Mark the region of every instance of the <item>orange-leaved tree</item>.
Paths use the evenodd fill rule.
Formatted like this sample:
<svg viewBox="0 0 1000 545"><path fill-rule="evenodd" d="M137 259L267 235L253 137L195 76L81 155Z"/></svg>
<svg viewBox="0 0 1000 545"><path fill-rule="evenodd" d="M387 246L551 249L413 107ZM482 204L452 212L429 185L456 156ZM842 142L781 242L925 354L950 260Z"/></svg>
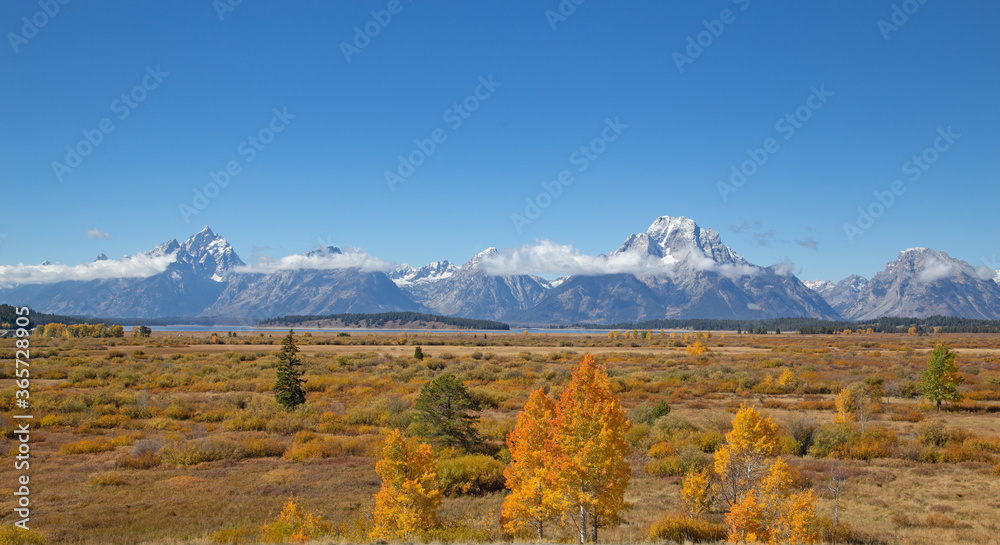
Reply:
<svg viewBox="0 0 1000 545"><path fill-rule="evenodd" d="M552 458L547 448L552 435L551 424L555 414L555 405L542 388L532 393L517 420L515 427L507 436L507 445L510 452L511 461L504 471L506 486L511 492L504 500L501 517L503 529L510 534L523 534L533 530L538 539L543 539L545 525L562 514L566 508L565 501L551 468Z"/></svg>
<svg viewBox="0 0 1000 545"><path fill-rule="evenodd" d="M376 471L382 479L382 488L375 496L376 503L373 515L374 525L370 533L371 539L396 539L411 540L416 533L433 526L436 522L436 512L442 496L437 483L436 461L429 445L422 443L412 447L399 430L393 430L386 439L381 451L381 458L376 464Z"/></svg>
<svg viewBox="0 0 1000 545"><path fill-rule="evenodd" d="M588 354L573 372L571 380L561 395L552 424L553 431L548 450L552 457L552 470L571 512L568 516L578 525L581 543L585 542L589 528L592 541L597 542L597 529L620 522L620 512L628 508L623 496L630 477L630 468L626 460L629 449L625 436L631 426L616 396L612 393L609 379L604 369L596 364L592 356Z"/></svg>
<svg viewBox="0 0 1000 545"><path fill-rule="evenodd" d="M768 469L768 458L773 455L777 444L777 426L769 418L758 413L754 407L742 404L733 421L733 428L726 436L727 443L715 451L714 468L721 479L721 492L726 501L732 506L739 504L750 490L756 489Z"/></svg>

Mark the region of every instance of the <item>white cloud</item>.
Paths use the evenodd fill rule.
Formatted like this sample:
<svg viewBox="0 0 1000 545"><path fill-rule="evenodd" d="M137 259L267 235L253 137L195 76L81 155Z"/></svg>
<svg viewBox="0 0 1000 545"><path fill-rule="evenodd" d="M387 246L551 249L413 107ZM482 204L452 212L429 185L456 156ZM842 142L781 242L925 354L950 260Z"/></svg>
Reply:
<svg viewBox="0 0 1000 545"><path fill-rule="evenodd" d="M258 260L253 264L235 269L234 272L241 273L261 273L268 274L284 270L324 270L357 268L365 272L378 271L390 271L395 268L395 264L370 255L356 248L346 248L343 253L324 253L316 252L311 255L297 254L287 256L277 259L264 255L258 255Z"/></svg>
<svg viewBox="0 0 1000 545"><path fill-rule="evenodd" d="M932 258L928 258L923 269L918 275L918 280L925 283L933 282L947 277L952 275L953 271L952 264Z"/></svg>
<svg viewBox="0 0 1000 545"><path fill-rule="evenodd" d="M532 245L525 244L519 248L509 249L483 260L481 266L486 273L498 275L542 274L594 276L608 274L665 275L672 276L679 261L673 257L660 258L640 252L627 252L593 256L582 253L571 245L557 244L547 240L542 240ZM698 271L712 271L731 277L757 273L758 269L752 266L732 265L721 265L695 250L682 260Z"/></svg>
<svg viewBox="0 0 1000 545"><path fill-rule="evenodd" d="M109 233L96 228L94 229L88 229L86 232L88 237L93 238L99 240L107 240L111 237Z"/></svg>
<svg viewBox="0 0 1000 545"><path fill-rule="evenodd" d="M171 262L176 258L176 254L154 257L143 254L135 256L127 256L119 260L104 260L70 266L61 264L26 265L19 263L15 265L0 265L0 286L8 286L18 284L42 284L73 280L90 281L88 280L134 277L148 277L164 271Z"/></svg>
<svg viewBox="0 0 1000 545"><path fill-rule="evenodd" d="M978 278L982 280L995 280L1000 279L1000 272L984 266L980 266L975 268L975 273Z"/></svg>

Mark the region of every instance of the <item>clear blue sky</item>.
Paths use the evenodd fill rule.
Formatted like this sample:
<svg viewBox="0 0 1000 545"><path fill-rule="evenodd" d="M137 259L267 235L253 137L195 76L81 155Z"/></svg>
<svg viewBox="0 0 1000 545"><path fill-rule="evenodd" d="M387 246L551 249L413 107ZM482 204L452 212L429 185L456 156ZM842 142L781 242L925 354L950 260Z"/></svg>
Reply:
<svg viewBox="0 0 1000 545"><path fill-rule="evenodd" d="M613 251L630 233L644 231L657 215L686 216L720 231L724 241L757 265L792 260L801 279L837 279L855 272L869 277L907 247L930 246L977 265L1000 254L997 224L1000 139L999 3L927 1L894 30L878 24L892 21L894 1L804 2L791 1L617 2L586 0L561 22L546 15L559 1L423 2L404 0L387 25L374 22L370 10L386 10L389 1L244 2L221 16L211 0L158 2L68 2L56 15L41 17L38 0L9 0L0 5L0 104L0 179L5 190L0 239L0 264L89 261L101 251L115 258L195 233L207 224L230 240L245 261L258 250L277 257L310 249L320 241L361 248L383 259L419 265L442 258L461 263L488 246L511 247L546 239L592 254ZM907 191L851 244L843 228L899 178ZM438 128L446 139L392 192L383 174ZM770 137L780 146L739 190L722 199L717 185ZM575 180L519 233L511 218L565 168ZM188 223L179 210L232 160L242 171ZM81 164L58 179L53 167L106 117L114 128ZM904 163L924 151L947 126L960 135L916 181L903 174ZM601 135L608 118L628 125L582 173L570 154ZM249 163L237 146L272 122L274 107L295 116ZM807 104L813 85L833 93L789 138L774 123ZM456 129L447 112L491 76L499 84ZM680 72L675 61L706 26L722 31ZM379 34L347 61L342 49L366 23ZM144 100L125 107L120 97L145 81ZM45 22L34 34L21 17ZM729 22L713 24L727 8Z"/></svg>

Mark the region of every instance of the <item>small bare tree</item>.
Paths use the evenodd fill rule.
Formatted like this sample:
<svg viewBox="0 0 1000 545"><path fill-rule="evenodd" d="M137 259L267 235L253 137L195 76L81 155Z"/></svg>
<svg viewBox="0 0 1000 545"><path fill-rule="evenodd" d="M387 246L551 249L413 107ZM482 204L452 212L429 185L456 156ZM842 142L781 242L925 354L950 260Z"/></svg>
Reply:
<svg viewBox="0 0 1000 545"><path fill-rule="evenodd" d="M841 460L832 460L830 466L830 475L831 479L828 486L833 496L834 502L834 527L836 528L839 524L839 518L840 498L845 484L849 476L843 469Z"/></svg>

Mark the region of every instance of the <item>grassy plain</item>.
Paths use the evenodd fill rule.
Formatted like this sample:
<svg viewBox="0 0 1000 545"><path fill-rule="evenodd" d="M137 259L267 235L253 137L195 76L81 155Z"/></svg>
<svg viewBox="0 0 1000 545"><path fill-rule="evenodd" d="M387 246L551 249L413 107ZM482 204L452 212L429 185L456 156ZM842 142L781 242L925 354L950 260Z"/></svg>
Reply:
<svg viewBox="0 0 1000 545"><path fill-rule="evenodd" d="M688 353L683 333L634 339L579 334L465 333L315 333L297 335L306 370L307 404L289 415L276 409L271 392L281 333L221 335L155 332L149 339L32 339L32 410L41 429L32 432L32 524L52 543L111 543L236 542L274 519L289 497L332 524L331 542L357 540L379 485L373 454L381 437L392 427L407 428L413 416L413 403L423 383L445 372L457 375L483 405L478 428L496 454L531 390L542 387L557 396L582 356L590 351L605 366L634 425L630 434L632 477L626 497L633 505L623 526L602 530L601 542L647 542L651 523L678 508L680 472L698 464L711 466L712 453L742 402L754 404L781 425L783 451L800 487L812 487L820 498L818 514L832 517L833 499L827 486L833 457L814 451L800 457L790 429L808 424L818 433L834 421L834 396L846 386L877 376L885 393L869 428L885 432L854 437L842 456L846 480L839 511L855 542L925 544L998 542L1000 521L1000 335L714 335L699 340L710 349L700 356ZM455 531L437 538L500 541L499 510L503 495L493 474L478 493L446 497L439 515ZM13 340L0 340L0 464L0 525L13 521ZM938 341L957 349L965 400L938 413L915 395L929 352ZM671 405L670 416L647 422L649 410L662 400ZM719 504L707 518L720 523L725 509ZM411 357L418 344L426 356L422 361Z"/></svg>

